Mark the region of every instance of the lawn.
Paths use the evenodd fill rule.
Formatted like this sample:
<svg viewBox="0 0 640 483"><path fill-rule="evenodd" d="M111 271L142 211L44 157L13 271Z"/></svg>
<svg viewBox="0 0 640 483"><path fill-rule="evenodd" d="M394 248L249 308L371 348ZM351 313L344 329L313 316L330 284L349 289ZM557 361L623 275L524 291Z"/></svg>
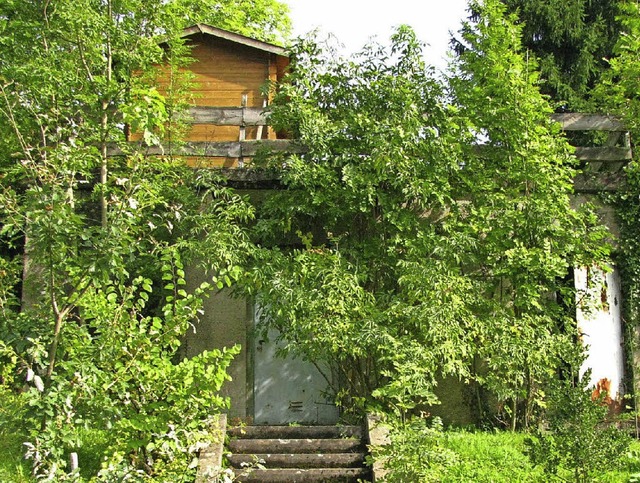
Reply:
<svg viewBox="0 0 640 483"><path fill-rule="evenodd" d="M0 431L0 453L3 457L0 457L0 481L9 483L24 483L34 481L30 476L30 467L29 462L25 461L22 456L23 452L23 443L26 439L25 436L17 433L10 434Z"/></svg>
<svg viewBox="0 0 640 483"><path fill-rule="evenodd" d="M416 470L411 477L407 471L390 481L434 482L451 483L457 482L496 483L528 483L560 481L549 475L544 474L542 468L533 466L526 454L526 433L515 433L503 431L477 431L447 430L424 439L412 437L406 445L400 444L393 448L394 467L405 466L406 471ZM23 434L0 431L0 481L10 483L29 483L36 482L30 476L30 463L23 459L23 443L27 438ZM612 483L640 482L640 441L634 440L627 454L621 456L621 468L605 471L597 481ZM99 468L98 452L103 445L104 434L94 435L87 433L83 437L85 443L80 454L81 468L86 482Z"/></svg>
<svg viewBox="0 0 640 483"><path fill-rule="evenodd" d="M458 462L445 470L436 481L449 482L459 482L526 483L556 481L539 467L533 466L526 455L525 439L529 436L525 433L446 431L439 439L443 448L453 451L458 457ZM632 475L640 472L640 441L633 441L627 454L621 457L621 468L605 471L597 481L613 483L629 482Z"/></svg>
<svg viewBox="0 0 640 483"><path fill-rule="evenodd" d="M386 458L390 472L386 481L397 483L440 483L472 482L479 483L528 483L562 481L572 481L570 472L561 470L562 478L546 473L544 468L533 464L528 456L526 440L530 437L527 433L503 431L450 430L443 431L425 427L424 425L415 425L393 434L394 445L382 451L381 457ZM626 453L621 455L617 467L603 468L593 480L612 483L640 482L640 441L634 440Z"/></svg>

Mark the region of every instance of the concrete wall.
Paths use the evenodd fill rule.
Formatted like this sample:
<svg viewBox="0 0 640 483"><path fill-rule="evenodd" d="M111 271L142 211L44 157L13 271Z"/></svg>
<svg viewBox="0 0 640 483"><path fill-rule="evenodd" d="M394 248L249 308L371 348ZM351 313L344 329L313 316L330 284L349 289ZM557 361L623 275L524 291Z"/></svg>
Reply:
<svg viewBox="0 0 640 483"><path fill-rule="evenodd" d="M425 408L430 415L440 417L445 425L464 426L468 426L478 423L479 408L473 407L477 405L473 393L473 388L468 384L454 377L446 377L438 381L438 384L434 391L441 403L437 405L429 406Z"/></svg>
<svg viewBox="0 0 640 483"><path fill-rule="evenodd" d="M225 289L204 300L204 313L198 322L194 323L194 328L189 329L183 344L183 354L187 357L192 357L206 350L230 347L236 344L240 344L242 349L230 366L229 373L232 379L223 386L222 395L231 398L230 418L246 418L251 393L248 389L253 383L248 378L248 341L249 331L253 321L250 306L246 299L233 297L230 291ZM207 279L203 271L198 268L190 267L187 271L187 284L191 290Z"/></svg>

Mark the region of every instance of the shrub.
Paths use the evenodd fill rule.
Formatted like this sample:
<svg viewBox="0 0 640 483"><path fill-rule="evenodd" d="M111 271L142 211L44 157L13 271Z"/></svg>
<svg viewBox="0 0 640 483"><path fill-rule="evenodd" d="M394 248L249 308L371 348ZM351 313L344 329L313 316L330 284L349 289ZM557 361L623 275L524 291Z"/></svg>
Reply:
<svg viewBox="0 0 640 483"><path fill-rule="evenodd" d="M439 420L435 419L429 426L424 418L413 418L403 425L399 424L392 429L391 436L391 445L376 451L374 457L383 459L388 472L383 481L388 482L483 482L500 483L547 481L540 468L534 468L524 453L525 434L509 432L474 432L463 430L444 431Z"/></svg>
<svg viewBox="0 0 640 483"><path fill-rule="evenodd" d="M601 479L606 471L620 466L622 462L621 458L629 448L630 437L606 420L608 409L600 400L592 400L591 393L588 389L589 372L575 382L570 380L556 381L549 395L546 416L545 428L538 430L536 434L527 440L528 452L533 463L542 466L547 473L557 475L566 481L585 482Z"/></svg>

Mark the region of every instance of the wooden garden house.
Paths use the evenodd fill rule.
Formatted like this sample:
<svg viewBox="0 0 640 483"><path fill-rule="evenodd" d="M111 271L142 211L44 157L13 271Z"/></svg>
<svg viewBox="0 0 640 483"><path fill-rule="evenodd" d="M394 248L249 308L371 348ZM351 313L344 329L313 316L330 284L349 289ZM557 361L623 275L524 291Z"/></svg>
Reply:
<svg viewBox="0 0 640 483"><path fill-rule="evenodd" d="M184 30L183 36L191 50L193 61L186 69L191 75L190 107L187 113L186 121L189 125L179 144L164 143L162 147L153 147L146 151L150 154L168 154L182 156L192 167L221 168L242 168L262 146L274 150L285 149L288 145L287 140L278 140L278 135L268 126L264 112L270 100L265 91L268 84L281 81L289 63L289 58L284 48L204 24L198 24ZM168 69L158 78L159 90L166 90L170 82ZM130 141L139 141L139 135L132 134Z"/></svg>

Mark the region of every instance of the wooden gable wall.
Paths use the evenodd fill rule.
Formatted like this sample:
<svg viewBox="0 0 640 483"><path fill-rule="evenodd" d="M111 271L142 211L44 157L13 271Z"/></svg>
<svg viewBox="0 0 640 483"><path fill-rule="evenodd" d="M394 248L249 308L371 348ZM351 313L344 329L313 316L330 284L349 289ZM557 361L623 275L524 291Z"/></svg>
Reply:
<svg viewBox="0 0 640 483"><path fill-rule="evenodd" d="M170 145L146 150L150 154L167 154L180 155L191 167L219 167L232 168L246 166L259 148L259 140L277 146L277 134L268 125L263 111L270 101L262 92L267 82L281 81L289 63L288 57L206 33L196 33L186 37L192 49L191 54L194 60L186 69L192 74L192 106L189 113L189 125L183 139L187 145L177 148ZM166 91L169 84L169 74L166 70L157 81L160 91ZM129 137L129 141L139 141L141 136L134 133Z"/></svg>

